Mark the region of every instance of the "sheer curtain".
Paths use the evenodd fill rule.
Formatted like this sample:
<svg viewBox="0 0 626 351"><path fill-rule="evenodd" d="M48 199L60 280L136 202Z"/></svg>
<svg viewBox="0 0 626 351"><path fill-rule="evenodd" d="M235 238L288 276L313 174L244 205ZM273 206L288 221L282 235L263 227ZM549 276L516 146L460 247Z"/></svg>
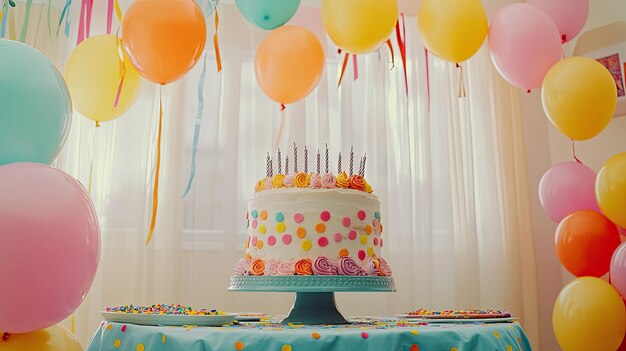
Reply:
<svg viewBox="0 0 626 351"><path fill-rule="evenodd" d="M413 17L406 18L408 96L397 45L394 68L386 46L371 54L358 56L359 79L354 80L350 64L340 88L336 87L342 58L319 30L319 10L303 8L307 25L312 25L326 48L327 66L318 88L302 102L288 106L284 113L259 90L254 74L254 50L266 33L247 24L233 5L221 4L220 41L224 70L218 75L211 41L207 41L205 100L194 184L186 198L182 196L190 173L193 133L202 60L183 81L160 88L146 82L135 105L124 117L95 129L94 124L76 113L71 135L56 165L74 175L89 188L100 215L103 239L100 270L88 297L75 316L76 333L85 344L101 321L98 312L107 306L126 304L175 303L233 311L287 312L294 296L287 293L230 293L226 291L233 264L242 256L247 202L257 179L264 177L266 152L273 152L282 117L286 120L280 147L286 153L295 142L301 148L306 145L313 154L328 143L334 167L339 150L346 154L352 146L358 155L368 152L366 176L380 199L386 221L384 255L393 267L398 293L338 293L338 306L347 315L389 315L417 308L506 308L519 317L534 345L539 344L536 281L518 93L500 78L493 68L485 46L463 68L463 84L459 69L430 55L428 61ZM159 95L164 105L163 145L157 226L151 245L145 245L152 206ZM75 39L60 42L58 63L62 69ZM103 23L95 23L91 35L102 33ZM459 97L460 83L467 90L467 97Z"/></svg>

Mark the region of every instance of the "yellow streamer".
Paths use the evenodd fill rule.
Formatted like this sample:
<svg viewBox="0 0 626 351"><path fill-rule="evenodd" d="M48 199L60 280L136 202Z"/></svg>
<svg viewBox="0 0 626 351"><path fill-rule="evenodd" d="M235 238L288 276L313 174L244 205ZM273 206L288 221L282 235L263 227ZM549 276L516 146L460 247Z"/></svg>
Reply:
<svg viewBox="0 0 626 351"><path fill-rule="evenodd" d="M216 57L217 65L217 70L219 73L222 69L222 65L219 47L218 40L219 15L216 7L215 9L215 33L213 38Z"/></svg>
<svg viewBox="0 0 626 351"><path fill-rule="evenodd" d="M122 23L123 19L122 13L118 0L115 0L114 3L115 10L117 18L120 24Z"/></svg>
<svg viewBox="0 0 626 351"><path fill-rule="evenodd" d="M157 158L156 162L154 183L153 198L153 204L151 222L149 234L146 243L147 246L152 238L154 231L156 223L156 219L158 206L158 198L159 176L160 172L161 152L162 125L162 117L163 113L162 108L162 94L160 89L159 98L159 121L157 143Z"/></svg>
<svg viewBox="0 0 626 351"><path fill-rule="evenodd" d="M75 313L72 314L71 327L71 333L74 334L75 334Z"/></svg>

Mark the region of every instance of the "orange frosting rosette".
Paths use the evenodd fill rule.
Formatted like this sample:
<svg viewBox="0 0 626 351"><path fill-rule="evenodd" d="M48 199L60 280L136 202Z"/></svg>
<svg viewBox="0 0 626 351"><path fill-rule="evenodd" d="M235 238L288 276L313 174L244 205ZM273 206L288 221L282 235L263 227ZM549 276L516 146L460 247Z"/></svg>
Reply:
<svg viewBox="0 0 626 351"><path fill-rule="evenodd" d="M365 190L365 186L364 179L361 175L351 175L349 179L349 185L350 189L353 189L363 191Z"/></svg>
<svg viewBox="0 0 626 351"><path fill-rule="evenodd" d="M285 175L281 174L277 174L273 177L272 182L272 186L274 189L278 189L283 187L284 185L284 181Z"/></svg>
<svg viewBox="0 0 626 351"><path fill-rule="evenodd" d="M312 263L310 259L306 258L305 259L301 259L295 263L295 271L296 275L311 275L313 274L312 267Z"/></svg>
<svg viewBox="0 0 626 351"><path fill-rule="evenodd" d="M294 185L299 188L305 188L309 186L310 180L310 174L301 172L299 174L298 172L294 178Z"/></svg>
<svg viewBox="0 0 626 351"><path fill-rule="evenodd" d="M364 191L368 193L372 193L373 191L373 189L371 185L364 179L363 178L364 184Z"/></svg>
<svg viewBox="0 0 626 351"><path fill-rule="evenodd" d="M264 190L266 189L266 185L265 184L266 178L263 179L258 181L255 187L255 192L259 192Z"/></svg>
<svg viewBox="0 0 626 351"><path fill-rule="evenodd" d="M251 268L251 274L257 276L263 275L264 274L265 266L265 262L261 259L257 259L253 261Z"/></svg>
<svg viewBox="0 0 626 351"><path fill-rule="evenodd" d="M349 186L349 179L345 171L344 171L340 173L336 178L337 187L342 188L348 188Z"/></svg>

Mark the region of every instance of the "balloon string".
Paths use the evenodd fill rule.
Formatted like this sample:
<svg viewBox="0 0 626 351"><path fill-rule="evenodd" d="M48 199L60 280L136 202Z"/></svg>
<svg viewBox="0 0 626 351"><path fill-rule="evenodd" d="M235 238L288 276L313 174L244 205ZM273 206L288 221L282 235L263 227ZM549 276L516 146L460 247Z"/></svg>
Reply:
<svg viewBox="0 0 626 351"><path fill-rule="evenodd" d="M203 69L199 81L197 91L198 104L196 117L195 121L195 125L193 141L192 152L191 168L190 175L186 189L183 195L184 198L190 190L195 176L196 170L196 162L199 140L202 119L204 107L204 86L206 75L206 53L205 51Z"/></svg>
<svg viewBox="0 0 626 351"><path fill-rule="evenodd" d="M337 87L339 88L343 79L347 64L348 63L349 55L347 52L344 57L339 80Z"/></svg>
<svg viewBox="0 0 626 351"><path fill-rule="evenodd" d="M125 77L126 72L124 55L123 50L121 44L121 40L119 37L119 27L116 33L116 45L118 54L119 62L120 67L122 72L120 80L114 101L113 108L116 108L118 105Z"/></svg>
<svg viewBox="0 0 626 351"><path fill-rule="evenodd" d="M358 66L357 57L356 55L352 55L353 59L353 80L357 80L359 75L358 70Z"/></svg>
<svg viewBox="0 0 626 351"><path fill-rule="evenodd" d="M75 334L75 313L72 313L71 328L70 330L72 334Z"/></svg>
<svg viewBox="0 0 626 351"><path fill-rule="evenodd" d="M91 194L92 185L93 167L93 156L92 159L90 162L89 180L88 183L88 193Z"/></svg>
<svg viewBox="0 0 626 351"><path fill-rule="evenodd" d="M30 16L32 4L32 0L27 0L26 3L25 13L20 35L19 41L23 43L25 43L29 24L30 20Z"/></svg>
<svg viewBox="0 0 626 351"><path fill-rule="evenodd" d="M565 47L561 46L561 59L565 59L566 58L566 54L564 50L564 48Z"/></svg>
<svg viewBox="0 0 626 351"><path fill-rule="evenodd" d="M386 42L387 45L389 49L391 55L392 67L389 69L393 69L395 66L395 56L392 44L390 39L389 38Z"/></svg>
<svg viewBox="0 0 626 351"><path fill-rule="evenodd" d="M279 129L276 140L275 141L274 149L278 149L279 146L282 138L284 128L285 120L285 105L281 103L280 114L280 122Z"/></svg>
<svg viewBox="0 0 626 351"><path fill-rule="evenodd" d="M572 151L574 160L579 163L582 164L583 164L580 160L576 155L575 143L574 139L571 139L572 147Z"/></svg>
<svg viewBox="0 0 626 351"><path fill-rule="evenodd" d="M464 82L464 78L463 67L457 63L457 69L458 67L460 73L459 76L459 89L458 96L459 98L467 96Z"/></svg>
<svg viewBox="0 0 626 351"><path fill-rule="evenodd" d="M406 34L404 18L404 14L401 14L401 17L397 20L396 25L396 37L398 44L401 58L403 66L403 70L405 83L405 90L408 97L408 77L407 73L406 52ZM402 32L400 29L400 20L402 20Z"/></svg>
<svg viewBox="0 0 626 351"><path fill-rule="evenodd" d="M162 118L163 114L162 101L162 84L159 89L159 123L158 127L157 148L157 158L156 162L154 183L153 196L153 202L152 215L151 220L150 229L146 243L147 246L152 238L154 231L156 223L156 219L158 207L158 198L159 178L161 158L161 149L162 127Z"/></svg>
<svg viewBox="0 0 626 351"><path fill-rule="evenodd" d="M431 102L431 94L430 79L429 58L429 53L427 48L425 46L424 50L425 54L426 74L427 95L427 104L428 112L430 112Z"/></svg>
<svg viewBox="0 0 626 351"><path fill-rule="evenodd" d="M213 39L216 58L217 66L217 72L221 72L222 68L222 64L219 46L218 39L219 17L218 10L217 12L217 7L215 7L215 33Z"/></svg>

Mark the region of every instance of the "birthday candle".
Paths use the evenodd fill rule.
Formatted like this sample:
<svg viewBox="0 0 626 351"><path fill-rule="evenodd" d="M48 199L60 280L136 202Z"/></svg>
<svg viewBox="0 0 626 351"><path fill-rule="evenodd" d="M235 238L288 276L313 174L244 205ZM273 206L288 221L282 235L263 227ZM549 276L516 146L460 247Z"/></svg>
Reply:
<svg viewBox="0 0 626 351"><path fill-rule="evenodd" d="M341 173L342 167L341 168L342 164L341 166L342 161L341 156L341 152L339 152L338 159L338 174Z"/></svg>
<svg viewBox="0 0 626 351"><path fill-rule="evenodd" d="M304 172L307 173L308 173L308 150L306 146L305 145L304 154Z"/></svg>
<svg viewBox="0 0 626 351"><path fill-rule="evenodd" d="M363 175L364 175L366 164L366 162L367 156L365 152L363 159Z"/></svg>
<svg viewBox="0 0 626 351"><path fill-rule="evenodd" d="M273 177L273 159L270 159L270 177Z"/></svg>
<svg viewBox="0 0 626 351"><path fill-rule="evenodd" d="M353 175L353 160L354 156L353 147L351 147L350 156L349 163L350 161L349 167L349 171L350 175Z"/></svg>
<svg viewBox="0 0 626 351"><path fill-rule="evenodd" d="M329 171L329 152L327 144L326 143L325 156L325 168L327 174Z"/></svg>
<svg viewBox="0 0 626 351"><path fill-rule="evenodd" d="M281 156L281 152L279 148L277 151L278 173L279 174L283 173L282 172L282 167L281 162L282 164Z"/></svg>
<svg viewBox="0 0 626 351"><path fill-rule="evenodd" d="M363 156L360 160L359 170L359 174L360 176L364 176L364 158Z"/></svg>
<svg viewBox="0 0 626 351"><path fill-rule="evenodd" d="M285 162L285 175L289 174L289 160L288 155L286 155Z"/></svg>
<svg viewBox="0 0 626 351"><path fill-rule="evenodd" d="M294 173L297 173L298 171L297 154L297 147L295 143L294 144Z"/></svg>
<svg viewBox="0 0 626 351"><path fill-rule="evenodd" d="M270 157L268 152L266 162L266 177L269 177L270 175Z"/></svg>
<svg viewBox="0 0 626 351"><path fill-rule="evenodd" d="M317 157L317 171L318 175L320 172L320 165L321 167L320 158L320 153L318 148Z"/></svg>

